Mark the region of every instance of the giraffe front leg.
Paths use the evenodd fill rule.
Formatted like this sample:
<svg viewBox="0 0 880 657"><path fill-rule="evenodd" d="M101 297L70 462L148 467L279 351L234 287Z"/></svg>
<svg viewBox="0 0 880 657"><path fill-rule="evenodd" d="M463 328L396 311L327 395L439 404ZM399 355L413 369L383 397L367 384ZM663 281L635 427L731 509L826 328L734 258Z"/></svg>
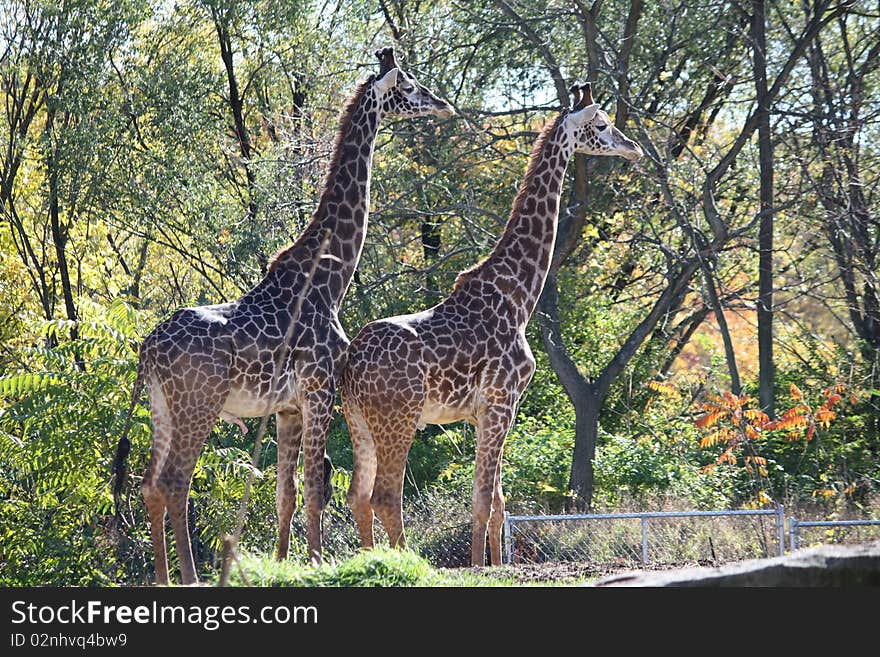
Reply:
<svg viewBox="0 0 880 657"><path fill-rule="evenodd" d="M276 558L282 560L288 557L290 540L291 520L296 508L297 496L297 473L299 454L302 442L302 415L299 408L276 413L277 439L277 462L276 507L278 522L278 539Z"/></svg>
<svg viewBox="0 0 880 657"><path fill-rule="evenodd" d="M512 422L515 405L506 403L484 407L478 417L477 430L477 444L472 503L472 566L483 566L485 562L485 554L487 530L489 530L490 556L492 564L501 564L501 527L503 523L504 505L500 479L501 457L506 436Z"/></svg>
<svg viewBox="0 0 880 657"><path fill-rule="evenodd" d="M307 535L309 554L313 562L320 563L322 556L322 531L321 522L326 490L325 483L328 461L326 457L326 448L327 432L330 422L335 391L331 383L321 388L315 388L306 393L303 408L304 497L307 525Z"/></svg>
<svg viewBox="0 0 880 657"><path fill-rule="evenodd" d="M502 531L504 520L505 503L503 493L501 481L501 458L499 458L496 470L495 480L491 510L488 525L488 535L490 555L490 565L502 565Z"/></svg>

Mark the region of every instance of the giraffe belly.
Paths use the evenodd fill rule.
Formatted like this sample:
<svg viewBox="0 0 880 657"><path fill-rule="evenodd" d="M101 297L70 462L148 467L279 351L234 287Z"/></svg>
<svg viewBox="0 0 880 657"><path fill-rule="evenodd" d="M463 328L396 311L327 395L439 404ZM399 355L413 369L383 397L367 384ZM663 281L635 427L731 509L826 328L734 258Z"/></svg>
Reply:
<svg viewBox="0 0 880 657"><path fill-rule="evenodd" d="M241 389L232 389L229 394L222 409L223 414L238 417L261 417L286 407L291 403L292 395L282 393L275 404L269 404L269 396L259 394L258 392Z"/></svg>
<svg viewBox="0 0 880 657"><path fill-rule="evenodd" d="M428 424L445 424L463 420L472 421L472 412L469 404L445 403L434 400L428 399L423 407L421 416L418 421L418 428L423 428Z"/></svg>

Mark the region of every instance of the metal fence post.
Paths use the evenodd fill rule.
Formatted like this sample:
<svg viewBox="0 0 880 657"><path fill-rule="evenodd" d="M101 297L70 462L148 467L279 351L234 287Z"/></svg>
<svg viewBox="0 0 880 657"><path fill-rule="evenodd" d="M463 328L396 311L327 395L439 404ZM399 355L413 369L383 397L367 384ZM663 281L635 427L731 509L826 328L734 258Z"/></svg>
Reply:
<svg viewBox="0 0 880 657"><path fill-rule="evenodd" d="M790 518L789 521L790 543L790 550L793 552L798 549L798 520L794 518Z"/></svg>
<svg viewBox="0 0 880 657"><path fill-rule="evenodd" d="M647 565L647 553L648 549L647 528L647 519L646 515L641 517L642 539L642 564L643 566Z"/></svg>
<svg viewBox="0 0 880 657"><path fill-rule="evenodd" d="M502 561L507 564L512 563L512 545L511 524L509 512L505 511L504 514L504 529L505 559Z"/></svg>
<svg viewBox="0 0 880 657"><path fill-rule="evenodd" d="M785 552L785 532L784 528L785 524L784 505L777 505L777 529L779 546L778 551L779 556L784 556Z"/></svg>

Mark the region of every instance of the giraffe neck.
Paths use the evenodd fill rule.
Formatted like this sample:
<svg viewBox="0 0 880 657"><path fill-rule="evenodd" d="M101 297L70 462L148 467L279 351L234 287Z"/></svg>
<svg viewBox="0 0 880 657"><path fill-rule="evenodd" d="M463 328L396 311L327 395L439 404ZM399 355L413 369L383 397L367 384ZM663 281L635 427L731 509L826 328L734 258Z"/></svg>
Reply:
<svg viewBox="0 0 880 657"><path fill-rule="evenodd" d="M297 272L307 271L320 246L325 233L329 230L330 240L326 253L316 272L312 285L325 303L337 310L349 286L363 248L369 211L370 178L376 137L382 114L370 78L353 96L340 124L330 165L318 206L308 226L294 244L281 252L270 266L270 273L275 269L280 280L290 280L285 270L292 269Z"/></svg>
<svg viewBox="0 0 880 657"><path fill-rule="evenodd" d="M472 278L491 283L505 296L508 305L514 313L517 325L525 326L532 314L543 289L552 258L556 237L562 185L568 162L574 151L573 142L564 135L563 116L547 128L537 144L524 180L515 200L510 217L500 239L488 257L470 272L462 274L462 287Z"/></svg>

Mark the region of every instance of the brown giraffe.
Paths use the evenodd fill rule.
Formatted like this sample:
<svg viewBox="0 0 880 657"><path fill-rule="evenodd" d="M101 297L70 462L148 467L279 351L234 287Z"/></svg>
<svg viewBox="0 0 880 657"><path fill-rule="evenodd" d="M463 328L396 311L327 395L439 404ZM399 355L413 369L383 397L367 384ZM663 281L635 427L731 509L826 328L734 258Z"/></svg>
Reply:
<svg viewBox="0 0 880 657"><path fill-rule="evenodd" d="M618 155L634 160L642 156L641 148L614 127L605 113L593 101L590 85L574 86L575 104L571 111L565 109L544 128L536 143L505 230L493 250L483 261L458 276L450 297L424 312L374 321L366 325L351 343L339 388L353 444L354 468L348 498L365 548L373 547L373 510L382 522L392 545L405 546L402 515L402 491L407 455L418 427L464 420L476 426L476 457L472 504L472 564L483 565L488 526L491 563L501 563L501 531L504 507L500 467L503 445L521 396L534 373L535 362L524 332L542 291L554 248L562 183L569 158L576 152L598 155Z"/></svg>
<svg viewBox="0 0 880 657"><path fill-rule="evenodd" d="M331 417L340 360L349 342L338 318L339 307L360 258L367 224L371 165L377 131L383 117L452 116L454 109L397 66L392 47L376 51L381 70L359 85L342 112L331 161L317 209L302 235L290 246L276 253L263 280L241 298L230 303L181 309L151 332L141 344L138 373L129 411L129 419L144 384L149 392L153 433L152 456L141 485L150 520L157 584L168 584L164 523L166 509L171 520L184 584L197 582L187 522L187 503L193 470L203 443L218 417L238 423L238 417L256 417L276 413L278 457L276 500L279 532L277 558L288 556L291 517L296 507L298 453L303 445L304 489L309 553L317 561L321 555L321 513L328 498L330 463L325 451L326 433ZM297 299L328 230L329 244L306 293L292 334L289 353L276 376L275 360L291 322ZM129 450L127 428L119 443L115 467L117 511L125 474L124 460ZM277 375L276 398L272 402L269 387Z"/></svg>

